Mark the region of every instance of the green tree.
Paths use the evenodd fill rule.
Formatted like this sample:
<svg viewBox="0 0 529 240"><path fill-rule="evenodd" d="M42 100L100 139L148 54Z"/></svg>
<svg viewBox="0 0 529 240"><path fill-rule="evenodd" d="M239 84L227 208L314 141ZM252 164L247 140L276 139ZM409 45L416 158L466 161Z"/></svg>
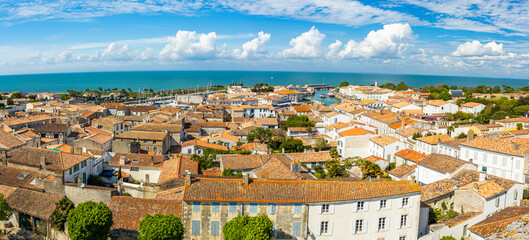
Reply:
<svg viewBox="0 0 529 240"><path fill-rule="evenodd" d="M8 203L4 197L4 196L1 192L0 194L0 221L8 220L9 218L12 214L12 210Z"/></svg>
<svg viewBox="0 0 529 240"><path fill-rule="evenodd" d="M268 216L264 214L256 217L250 217L246 215L233 218L232 220L224 224L223 228L224 240L267 240L271 239L273 228L273 223L268 217Z"/></svg>
<svg viewBox="0 0 529 240"><path fill-rule="evenodd" d="M106 187L106 183L102 180L102 178L96 175L92 174L88 177L87 182L87 184L90 185Z"/></svg>
<svg viewBox="0 0 529 240"><path fill-rule="evenodd" d="M408 88L408 87L404 82L400 82L399 85L398 83L395 90L399 91L403 90L407 90Z"/></svg>
<svg viewBox="0 0 529 240"><path fill-rule="evenodd" d="M137 240L170 240L168 239L182 240L184 236L184 228L180 218L170 214L166 215L160 214L156 214L153 216L147 214L142 220L139 225L140 233Z"/></svg>
<svg viewBox="0 0 529 240"><path fill-rule="evenodd" d="M463 132L462 132L455 138L460 139L467 138L467 134L466 134Z"/></svg>
<svg viewBox="0 0 529 240"><path fill-rule="evenodd" d="M280 125L285 129L286 129L290 127L314 127L314 122L310 121L308 117L305 115L298 115L300 116L295 115L293 116L291 116L285 121L280 122Z"/></svg>
<svg viewBox="0 0 529 240"><path fill-rule="evenodd" d="M282 143L281 142L280 149L285 149L285 153L290 153L303 152L304 149L302 140L292 138L289 138Z"/></svg>
<svg viewBox="0 0 529 240"><path fill-rule="evenodd" d="M217 165L214 161L216 158L216 154L213 154L205 153L201 156L195 153L191 158L191 160L192 160L199 163L200 170L201 169L208 169L217 167Z"/></svg>
<svg viewBox="0 0 529 240"><path fill-rule="evenodd" d="M12 98L8 98L6 102L6 105L14 105L14 102Z"/></svg>
<svg viewBox="0 0 529 240"><path fill-rule="evenodd" d="M112 213L108 207L105 204L89 201L80 204L74 209L70 211L67 219L68 227L68 234L71 240L105 240L108 238L108 234L113 223L112 218Z"/></svg>
<svg viewBox="0 0 529 240"><path fill-rule="evenodd" d="M519 130L522 130L523 128L523 124L521 123L517 123L516 127L518 131Z"/></svg>
<svg viewBox="0 0 529 240"><path fill-rule="evenodd" d="M223 121L226 122L231 122L232 120L232 115L231 114L227 114L227 115L223 117Z"/></svg>
<svg viewBox="0 0 529 240"><path fill-rule="evenodd" d="M268 143L273 136L274 134L273 130L269 128L264 128L260 127L250 131L250 132L247 136L247 141L250 142L254 141L254 139L258 139L261 143Z"/></svg>
<svg viewBox="0 0 529 240"><path fill-rule="evenodd" d="M18 92L13 92L10 96L10 98L22 98L23 97L22 93Z"/></svg>
<svg viewBox="0 0 529 240"><path fill-rule="evenodd" d="M340 87L349 86L350 85L349 82L345 81L344 81L340 83L339 86Z"/></svg>
<svg viewBox="0 0 529 240"><path fill-rule="evenodd" d="M383 84L379 87L388 89L392 90L395 90L396 88L395 84L388 82Z"/></svg>
<svg viewBox="0 0 529 240"><path fill-rule="evenodd" d="M52 225L57 228L62 230L64 228L64 224L67 220L68 215L71 210L74 209L74 203L70 200L68 198L64 198L60 201L56 203L56 208L53 213L52 216Z"/></svg>
<svg viewBox="0 0 529 240"><path fill-rule="evenodd" d="M338 150L335 148L331 148L329 151L330 156L333 158L338 158L339 156Z"/></svg>
<svg viewBox="0 0 529 240"><path fill-rule="evenodd" d="M322 137L317 139L316 140L315 144L317 149L321 151L322 150L326 148L326 140Z"/></svg>
<svg viewBox="0 0 529 240"><path fill-rule="evenodd" d="M222 171L222 176L237 177L242 177L242 172L240 172L234 173L232 169L231 168L227 168Z"/></svg>
<svg viewBox="0 0 529 240"><path fill-rule="evenodd" d="M344 166L346 165L341 163L338 159L331 159L333 160L328 160L324 165L327 172L326 178L336 178L349 177L349 173L346 171L346 167L351 167L351 165Z"/></svg>
<svg viewBox="0 0 529 240"><path fill-rule="evenodd" d="M445 100L443 101L447 101L451 99L452 99L452 95L450 93L446 92L443 92L438 95L438 99Z"/></svg>
<svg viewBox="0 0 529 240"><path fill-rule="evenodd" d="M443 237L439 239L441 240L456 240L454 237L450 236L443 236Z"/></svg>

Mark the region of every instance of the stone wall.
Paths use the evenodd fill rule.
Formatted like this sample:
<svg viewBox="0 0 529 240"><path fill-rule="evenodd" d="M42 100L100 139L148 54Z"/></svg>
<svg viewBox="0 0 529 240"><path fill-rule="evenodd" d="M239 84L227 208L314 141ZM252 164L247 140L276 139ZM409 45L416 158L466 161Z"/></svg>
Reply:
<svg viewBox="0 0 529 240"><path fill-rule="evenodd" d="M65 185L65 191L66 195L76 206L81 203L88 201L92 201L97 203L101 202L108 206L110 203L112 196L115 196L119 194L117 190L118 189L85 185L84 187Z"/></svg>

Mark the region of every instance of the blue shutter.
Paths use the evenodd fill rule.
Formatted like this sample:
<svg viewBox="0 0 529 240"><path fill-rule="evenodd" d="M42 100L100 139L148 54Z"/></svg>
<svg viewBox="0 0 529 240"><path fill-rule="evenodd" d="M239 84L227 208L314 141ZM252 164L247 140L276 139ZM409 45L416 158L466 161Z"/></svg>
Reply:
<svg viewBox="0 0 529 240"><path fill-rule="evenodd" d="M220 203L216 202L213 202L212 205L212 212L220 212Z"/></svg>
<svg viewBox="0 0 529 240"><path fill-rule="evenodd" d="M255 203L250 203L250 213L257 213L257 204Z"/></svg>
<svg viewBox="0 0 529 240"><path fill-rule="evenodd" d="M269 204L268 207L268 213L272 215L275 214L276 210L276 205L274 204Z"/></svg>
<svg viewBox="0 0 529 240"><path fill-rule="evenodd" d="M302 204L295 204L294 209L294 214L301 214L302 212Z"/></svg>
<svg viewBox="0 0 529 240"><path fill-rule="evenodd" d="M211 236L219 236L219 228L220 224L219 221L212 221L211 224Z"/></svg>
<svg viewBox="0 0 529 240"><path fill-rule="evenodd" d="M200 235L200 221L196 220L193 220L192 223L192 235Z"/></svg>
<svg viewBox="0 0 529 240"><path fill-rule="evenodd" d="M200 202L193 202L193 212L200 212Z"/></svg>
<svg viewBox="0 0 529 240"><path fill-rule="evenodd" d="M229 212L232 213L236 213L237 211L237 203L229 203Z"/></svg>
<svg viewBox="0 0 529 240"><path fill-rule="evenodd" d="M294 222L293 225L293 236L296 237L301 237L301 222Z"/></svg>

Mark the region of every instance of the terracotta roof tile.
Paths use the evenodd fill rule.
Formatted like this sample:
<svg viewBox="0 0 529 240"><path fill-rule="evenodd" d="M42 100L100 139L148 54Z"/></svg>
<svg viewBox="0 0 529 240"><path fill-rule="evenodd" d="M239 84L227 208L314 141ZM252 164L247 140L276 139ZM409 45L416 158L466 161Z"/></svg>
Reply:
<svg viewBox="0 0 529 240"><path fill-rule="evenodd" d="M465 164L471 164L467 162L447 155L433 153L424 158L418 163L417 164L437 171L443 173L451 173L457 170Z"/></svg>
<svg viewBox="0 0 529 240"><path fill-rule="evenodd" d="M452 227L456 226L470 219L482 214L482 212L465 212L451 219L444 222L442 223L447 226Z"/></svg>
<svg viewBox="0 0 529 240"><path fill-rule="evenodd" d="M419 133L426 132L428 131L419 128L413 127L408 127L410 128L405 128L407 129L397 131L396 133L405 137L412 137L414 134Z"/></svg>
<svg viewBox="0 0 529 240"><path fill-rule="evenodd" d="M120 159L124 159L126 163L121 166L141 167L152 167L161 168L165 160L165 156L161 155L138 154L134 153L116 153L108 164L111 165L120 166Z"/></svg>
<svg viewBox="0 0 529 240"><path fill-rule="evenodd" d="M286 153L285 155L289 156L292 160L298 161L302 163L321 162L325 162L331 159L333 159L332 158L328 151L319 151L321 152L317 152L297 153Z"/></svg>
<svg viewBox="0 0 529 240"><path fill-rule="evenodd" d="M395 155L414 162L417 163L419 162L426 157L428 156L426 155L421 153L410 149L404 149L395 153Z"/></svg>
<svg viewBox="0 0 529 240"><path fill-rule="evenodd" d="M45 156L46 160L46 169L59 170L64 171L90 158L90 156L72 154L68 153L36 148L29 147L25 147L21 149L14 150L8 153L8 162L13 163L35 167L40 167L40 158Z"/></svg>
<svg viewBox="0 0 529 240"><path fill-rule="evenodd" d="M346 130L338 133L339 135L343 137L348 136L357 136L369 134L374 134L374 132L366 130L362 128L351 128L353 129Z"/></svg>
<svg viewBox="0 0 529 240"><path fill-rule="evenodd" d="M439 142L444 141L455 140L449 136L445 134L441 135L435 135L418 138L416 139L419 141L420 141L433 145L437 144Z"/></svg>
<svg viewBox="0 0 529 240"><path fill-rule="evenodd" d="M486 199L497 195L508 190L509 189L505 189L498 184L492 181L483 181L479 182L476 182L468 184L457 189L460 190L471 190L476 188L477 186L477 193L481 196Z"/></svg>
<svg viewBox="0 0 529 240"><path fill-rule="evenodd" d="M138 231L141 220L148 214L152 215L159 214L171 214L178 217L181 217L182 211L182 206L180 201L174 201L151 199L146 199L123 196L116 196L112 198L109 208L112 212L113 218L113 224L112 229L122 229Z"/></svg>
<svg viewBox="0 0 529 240"><path fill-rule="evenodd" d="M524 152L529 150L529 145L520 145L517 151L514 150L515 146L511 141L518 141L515 139L510 140L499 140L478 136L469 142L465 142L461 143L461 145L496 152L502 153L519 156L524 156Z"/></svg>
<svg viewBox="0 0 529 240"><path fill-rule="evenodd" d="M502 210L480 222L469 228L469 230L481 236L486 238L491 236L496 233L497 233L506 227L510 224L520 219L525 215L529 214L529 207L507 207Z"/></svg>
<svg viewBox="0 0 529 240"><path fill-rule="evenodd" d="M11 149L19 147L25 145L26 143L20 139L13 135L7 132L1 131L0 132L0 149L4 147L8 149Z"/></svg>
<svg viewBox="0 0 529 240"><path fill-rule="evenodd" d="M196 140L192 140L188 141L182 143L182 148L190 146L195 146L193 145L200 146L206 148L210 148L224 151L228 151L227 147L221 145L210 143L194 139Z"/></svg>
<svg viewBox="0 0 529 240"><path fill-rule="evenodd" d="M186 201L210 201L233 202L233 201L271 203L304 203L327 202L344 201L382 197L413 193L419 194L421 190L419 185L410 183L412 181L330 181L308 180L301 181L283 180L263 180L251 179L248 186L242 185L240 179L232 179L204 178L199 177L192 179L191 185L186 187L183 200Z"/></svg>
<svg viewBox="0 0 529 240"><path fill-rule="evenodd" d="M396 142L400 142L401 141L397 138L387 135L380 135L372 138L370 138L370 142L371 141L381 146L385 146Z"/></svg>
<svg viewBox="0 0 529 240"><path fill-rule="evenodd" d="M415 171L416 167L417 166L406 165L408 164L403 164L389 171L389 175L390 174L398 178L400 178Z"/></svg>
<svg viewBox="0 0 529 240"><path fill-rule="evenodd" d="M127 131L119 134L114 137L117 139L139 139L144 140L142 139L151 140L159 140L159 141L163 140L168 136L168 132L152 132L140 131L130 130L132 131Z"/></svg>
<svg viewBox="0 0 529 240"><path fill-rule="evenodd" d="M56 208L56 203L64 198L64 195L61 195L52 193L48 193L20 188L18 188L6 199L11 208L15 209L21 212L46 220L50 219L52 214Z"/></svg>
<svg viewBox="0 0 529 240"><path fill-rule="evenodd" d="M186 170L193 174L198 174L199 168L198 162L193 161L190 156L184 155L178 155L172 157L168 160L163 163L162 169L158 181L158 185L168 181L175 179L184 177Z"/></svg>
<svg viewBox="0 0 529 240"><path fill-rule="evenodd" d="M70 125L58 123L47 123L33 130L36 132L50 133L54 133L65 132L68 130L69 126Z"/></svg>

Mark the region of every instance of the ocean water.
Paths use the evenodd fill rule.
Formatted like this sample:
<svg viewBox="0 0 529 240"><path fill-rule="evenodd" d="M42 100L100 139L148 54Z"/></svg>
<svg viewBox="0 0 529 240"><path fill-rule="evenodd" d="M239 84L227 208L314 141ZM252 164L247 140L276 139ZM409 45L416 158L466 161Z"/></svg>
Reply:
<svg viewBox="0 0 529 240"><path fill-rule="evenodd" d="M243 83L248 86L258 83L267 83L271 85L279 85L300 84L298 85L324 83L336 86L343 81L347 81L351 84L364 85L372 85L377 79L379 85L389 81L395 84L403 81L408 85L418 87L425 85L445 84L450 85L467 86L488 85L493 86L506 84L512 87L518 87L529 86L529 80L523 79L468 77L413 75L372 74L358 73L334 73L312 72L275 72L253 71L129 71L125 72L96 72L74 73L15 75L0 76L0 91L11 91L18 90L28 92L65 92L69 89L81 90L103 88L111 88L126 89L130 88L134 91L141 89L166 90L184 88L204 87L210 85L228 85L234 82Z"/></svg>

